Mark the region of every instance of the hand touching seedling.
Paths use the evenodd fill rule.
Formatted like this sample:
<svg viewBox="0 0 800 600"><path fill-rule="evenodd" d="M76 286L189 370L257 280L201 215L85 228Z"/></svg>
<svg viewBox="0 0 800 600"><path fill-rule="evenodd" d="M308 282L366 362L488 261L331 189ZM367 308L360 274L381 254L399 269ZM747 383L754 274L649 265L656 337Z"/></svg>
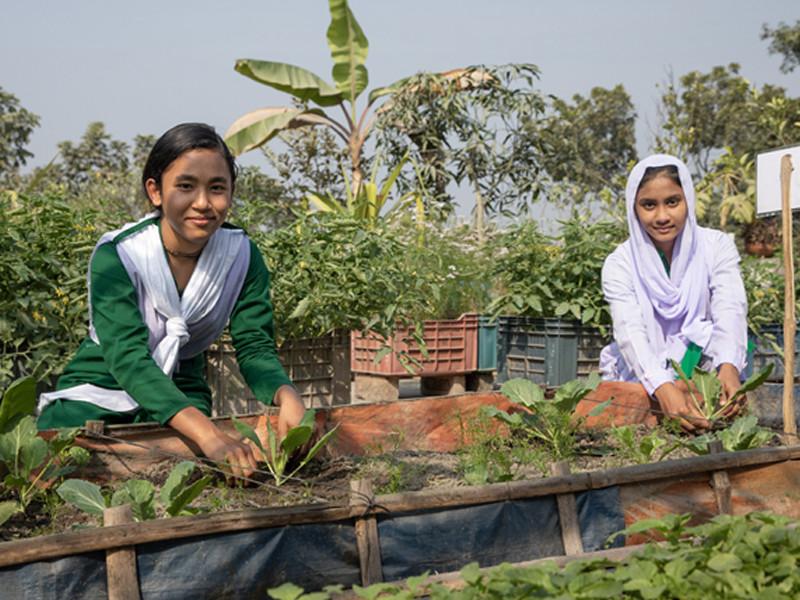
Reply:
<svg viewBox="0 0 800 600"><path fill-rule="evenodd" d="M260 452L260 460L264 462L272 475L276 485L280 486L295 475L300 470L307 465L332 437L337 429L338 425L323 435L300 460L297 466L287 473L288 461L309 442L314 431L315 417L315 411L307 410L298 426L289 429L283 440L278 444L278 436L271 426L269 419L267 419L267 449L265 449L255 431L250 426L234 417L233 422L238 432L253 443Z"/></svg>
<svg viewBox="0 0 800 600"><path fill-rule="evenodd" d="M722 385L716 374L695 368L690 380L677 362L672 361L672 365L676 372L687 387L690 400L695 408L712 424L726 416L730 405L743 401L746 393L754 390L764 383L772 372L774 365L768 365L766 369L748 378L735 393L729 397L726 403L721 403Z"/></svg>

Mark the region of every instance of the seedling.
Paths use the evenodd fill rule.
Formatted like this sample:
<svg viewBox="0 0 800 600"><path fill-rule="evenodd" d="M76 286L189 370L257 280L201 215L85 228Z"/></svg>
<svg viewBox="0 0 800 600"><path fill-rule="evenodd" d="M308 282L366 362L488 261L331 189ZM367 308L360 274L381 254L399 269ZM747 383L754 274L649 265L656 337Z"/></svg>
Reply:
<svg viewBox="0 0 800 600"><path fill-rule="evenodd" d="M724 450L730 452L762 447L774 438L774 433L757 425L758 421L756 415L748 415L736 419L729 427L713 432L706 433L683 442L684 446L697 454L703 455L710 453L710 442L717 440L721 441Z"/></svg>
<svg viewBox="0 0 800 600"><path fill-rule="evenodd" d="M596 388L599 383L599 376L593 374L586 380L573 380L562 385L556 392L555 397L551 400L547 400L541 387L526 379L512 379L503 384L501 392L513 402L525 408L524 412L507 413L494 407L486 407L486 413L504 422L513 428L523 431L526 435L543 443L551 453L554 459L559 460L569 458L574 454L575 435L584 419L574 417L574 412L580 400ZM590 412L588 416L598 416L611 401L607 401L600 404Z"/></svg>
<svg viewBox="0 0 800 600"><path fill-rule="evenodd" d="M277 486L281 486L309 463L331 438L338 429L338 425L323 435L311 448L299 462L296 467L286 472L290 459L308 443L314 431L315 411L309 410L304 415L299 425L289 430L283 440L279 444L277 434L272 428L267 418L267 449L265 449L255 431L250 426L234 417L233 422L238 432L253 443L261 453L261 461L266 464Z"/></svg>
<svg viewBox="0 0 800 600"><path fill-rule="evenodd" d="M48 441L38 436L34 417L27 413L32 412L35 400L35 386L32 379L27 378L13 383L4 394L0 412L0 473L4 473L3 487L11 492L12 499L0 502L0 526L15 514L26 511L31 502L37 498L47 499L50 485L59 480L79 466L88 462L90 455L85 449L72 446L78 429L62 430Z"/></svg>
<svg viewBox="0 0 800 600"><path fill-rule="evenodd" d="M628 425L619 427L613 427L610 431L610 435L619 445L617 452L621 457L632 461L638 464L644 464L663 461L667 456L680 447L680 443L676 442L670 443L657 431L653 431L643 436L637 441L635 427Z"/></svg>
<svg viewBox="0 0 800 600"><path fill-rule="evenodd" d="M695 407L707 421L712 422L720 419L727 405L721 405L720 400L722 389L722 385L716 374L695 368L690 380L677 362L673 360L672 366L681 379L687 386L691 400ZM762 371L753 375L745 381L729 400L730 404L739 400L746 393L754 390L763 384L772 372L774 365L770 364Z"/></svg>
<svg viewBox="0 0 800 600"><path fill-rule="evenodd" d="M102 516L105 508L130 504L135 520L142 521L156 518L158 505L168 516L193 515L200 511L190 505L202 492L212 480L212 476L206 475L188 485L189 479L197 466L191 461L183 461L174 467L158 494L154 484L145 480L129 480L111 495L104 495L100 487L93 483L78 479L69 479L60 485L57 492L62 499L87 513Z"/></svg>

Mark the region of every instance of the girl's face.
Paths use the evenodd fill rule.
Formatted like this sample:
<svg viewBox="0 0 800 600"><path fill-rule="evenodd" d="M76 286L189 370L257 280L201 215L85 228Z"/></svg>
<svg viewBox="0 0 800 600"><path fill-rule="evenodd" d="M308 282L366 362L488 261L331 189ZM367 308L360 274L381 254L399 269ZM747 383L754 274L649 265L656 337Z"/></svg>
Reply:
<svg viewBox="0 0 800 600"><path fill-rule="evenodd" d="M188 253L199 252L211 236L223 224L232 199L232 183L229 168L225 160L218 151L210 149L195 149L182 153L162 174L160 190L157 182L153 178L146 180L146 186L151 202L162 211L162 239L166 247L171 250Z"/></svg>
<svg viewBox="0 0 800 600"><path fill-rule="evenodd" d="M688 214L687 203L681 186L675 183L668 175L657 175L641 187L637 194L635 204L635 212L640 222L656 247L666 254L670 259L675 240L684 228Z"/></svg>

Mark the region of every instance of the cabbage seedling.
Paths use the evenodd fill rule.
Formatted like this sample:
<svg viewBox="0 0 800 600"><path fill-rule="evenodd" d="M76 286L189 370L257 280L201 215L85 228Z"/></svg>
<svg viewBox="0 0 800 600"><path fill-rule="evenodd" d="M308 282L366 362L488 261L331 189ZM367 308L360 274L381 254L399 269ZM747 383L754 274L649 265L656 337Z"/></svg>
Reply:
<svg viewBox="0 0 800 600"><path fill-rule="evenodd" d="M295 475L300 470L307 465L332 437L337 429L338 425L323 435L311 448L299 462L297 466L287 473L287 466L291 457L305 445L309 442L314 431L315 411L308 410L304 415L299 425L289 430L283 440L279 444L277 434L272 428L267 418L267 450L262 444L258 436L250 426L234 417L233 422L238 432L253 443L261 453L261 461L265 463L277 486L280 486Z"/></svg>

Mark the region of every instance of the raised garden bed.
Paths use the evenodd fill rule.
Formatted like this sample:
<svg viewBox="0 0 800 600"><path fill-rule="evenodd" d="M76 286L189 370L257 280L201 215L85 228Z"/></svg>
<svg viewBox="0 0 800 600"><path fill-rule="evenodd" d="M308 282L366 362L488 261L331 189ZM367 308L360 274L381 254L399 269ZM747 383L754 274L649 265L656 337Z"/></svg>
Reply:
<svg viewBox="0 0 800 600"><path fill-rule="evenodd" d="M484 566L601 549L607 536L640 519L690 511L699 523L722 510L739 514L762 509L797 518L800 509L793 500L800 487L800 447L780 447L573 473L560 472L558 476L479 486L439 487L417 491L374 495L361 487L357 493L340 489L337 500L319 504L264 508L111 526L0 544L0 586L14 597L106 598L105 554L123 546L135 551L139 585L144 597L169 597L175 594L200 598L233 597L263 597L264 589L290 580L310 590L335 582L348 586L381 579L397 579L429 570L451 572L474 560ZM330 448L331 456L382 454L388 449L418 453L452 451L460 446L464 420L484 406L508 407L508 400L500 394L469 394L443 398L426 398L383 404L336 407L318 411L318 419L328 428L340 422L340 435ZM150 468L168 453L171 457L192 455L188 444L169 430L143 425L131 427L110 427L98 438L84 438L81 444L93 448L103 460L94 464L95 475L131 476L131 472ZM590 425L645 421L649 414L638 385L606 383L587 399L590 405L612 395L627 409L598 418ZM261 431L268 417L254 415L246 419ZM201 563L204 577L196 576ZM631 410L638 400L641 411ZM632 536L626 543L642 541Z"/></svg>

